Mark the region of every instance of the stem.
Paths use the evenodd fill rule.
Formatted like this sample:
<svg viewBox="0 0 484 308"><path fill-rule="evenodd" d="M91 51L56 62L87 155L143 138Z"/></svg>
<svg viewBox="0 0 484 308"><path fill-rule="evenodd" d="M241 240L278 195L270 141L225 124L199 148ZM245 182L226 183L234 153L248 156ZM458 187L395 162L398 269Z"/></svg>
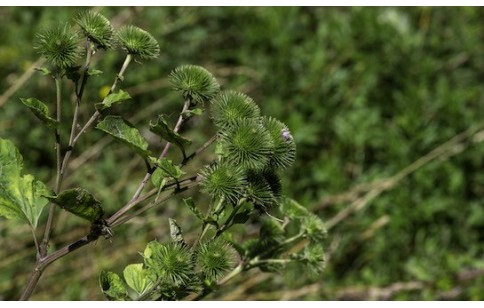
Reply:
<svg viewBox="0 0 484 308"><path fill-rule="evenodd" d="M56 206L54 204L50 204L49 213L45 229L44 234L43 240L40 247L40 258L44 257L47 253L52 228L53 224L53 220ZM54 192L57 194L59 192L61 181L61 149L60 130L59 126L55 131L55 137L56 159L57 168L56 177L56 183ZM55 76L56 94L56 119L60 124L61 120L61 80L60 76Z"/></svg>
<svg viewBox="0 0 484 308"><path fill-rule="evenodd" d="M233 225L233 220L241 207L241 203L243 202L239 202L234 208L224 224L219 228L213 237L213 239L217 238L219 236Z"/></svg>
<svg viewBox="0 0 484 308"><path fill-rule="evenodd" d="M217 140L217 134L214 134L209 140L193 153L186 158L185 158L181 164L181 166L183 166L187 164L190 160L197 156L207 148L214 142Z"/></svg>
<svg viewBox="0 0 484 308"><path fill-rule="evenodd" d="M216 213L221 210L221 209L223 205L223 201L226 200L222 197L214 208L212 208L212 203L210 206L207 212L205 219L206 220L214 213ZM202 225L202 230L197 239L193 245L193 249L195 249L201 241L204 236L208 230L210 228L211 224L209 224L204 221Z"/></svg>
<svg viewBox="0 0 484 308"><path fill-rule="evenodd" d="M82 98L85 86L87 82L88 75L87 73L90 66L91 61L94 51L91 47L92 46L88 37L86 50L87 54L86 57L86 61L80 77L81 85L78 90L76 86L76 102L70 134L68 147L63 160L60 172L60 182L62 183L66 168L73 150L75 133L79 116L79 111Z"/></svg>
<svg viewBox="0 0 484 308"><path fill-rule="evenodd" d="M138 198L148 182L156 168L157 167L152 167L154 168L149 169L145 176L140 185L131 199L128 203L114 214L107 220L108 225L114 224L118 219L134 207L135 206L131 203ZM182 111L179 116L178 120L173 131L176 133L181 127L184 122L183 113L188 110L191 103L190 100L186 100L183 107ZM161 154L160 153L159 159L165 157L172 143L168 142L165 146Z"/></svg>
<svg viewBox="0 0 484 308"><path fill-rule="evenodd" d="M110 94L115 90L118 84L118 82L123 80L124 78L124 74L126 70L133 58L134 57L130 54L129 53L126 57L122 67L119 72L114 81L110 89L110 90L104 99L103 102L107 97ZM83 126L79 132L74 138L72 142L73 144L74 145L80 137L89 127L92 123L96 121L101 114L99 111L96 111L91 117L85 125Z"/></svg>
<svg viewBox="0 0 484 308"><path fill-rule="evenodd" d="M109 226L114 227L123 224L133 218L140 215L153 207L166 201L175 195L181 192L191 188L194 186L194 183L190 183L180 189L177 189L170 194L160 199L158 199L149 203L143 207L138 210L134 213L130 215L125 216L120 219L116 219L118 220L114 221L111 216L107 221L113 221L112 224L107 223ZM195 184L199 181L195 180L194 180ZM135 206L137 204L133 204L131 208Z"/></svg>
<svg viewBox="0 0 484 308"><path fill-rule="evenodd" d="M243 261L226 276L217 283L218 287L223 285L241 273L245 268L245 264ZM205 289L202 293L195 297L193 300L198 301L202 299L212 292L211 291L210 289Z"/></svg>
<svg viewBox="0 0 484 308"><path fill-rule="evenodd" d="M51 204L44 234L44 238L40 247L40 259L36 262L34 270L20 299L21 300L28 300L32 293L33 293L43 271L46 267L48 265L69 252L85 245L93 240L92 236L89 235L82 239L58 251L47 257L48 244L50 239L50 235L53 223L53 218L55 211L55 205ZM61 162L60 133L58 127L55 132L56 138L57 162L57 176L55 193L59 192L61 184L61 173L62 167ZM97 110L74 138L71 129L70 146L69 148L72 152L72 148L83 133L101 114ZM132 55L128 54L112 86L108 95L112 93L116 89L118 82L124 78L124 74L128 66L132 59ZM60 76L56 76L57 106L57 121L61 122L61 83ZM80 101L86 80L81 83L81 88L77 94ZM85 75L87 75L87 69L85 69ZM67 165L67 160L64 167L64 169ZM99 236L98 234L95 238L96 240Z"/></svg>
<svg viewBox="0 0 484 308"><path fill-rule="evenodd" d="M39 280L43 270L41 266L42 260L47 254L50 237L53 225L53 221L55 212L55 205L51 203L47 220L44 232L44 236L39 248L36 238L34 233L34 239L38 248L38 258L26 288L20 299L21 300L27 300L33 292ZM55 193L59 192L61 177L61 148L60 129L58 126L55 130L56 165L56 178ZM61 124L61 78L60 74L56 74L55 78L56 92L56 120Z"/></svg>

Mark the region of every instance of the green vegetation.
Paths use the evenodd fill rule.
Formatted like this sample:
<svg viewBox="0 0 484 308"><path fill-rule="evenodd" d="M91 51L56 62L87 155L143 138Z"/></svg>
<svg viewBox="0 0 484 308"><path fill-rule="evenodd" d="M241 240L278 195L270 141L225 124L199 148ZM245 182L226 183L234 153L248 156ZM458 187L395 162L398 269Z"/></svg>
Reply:
<svg viewBox="0 0 484 308"><path fill-rule="evenodd" d="M230 142L214 151L242 154L238 159L229 163L258 169L269 163L285 169L280 184L284 194L300 202L283 205L286 215L306 228L281 230L273 220L249 221L242 248L249 254L303 232L306 238L325 243L326 269L320 274L302 276L296 264L288 264L284 270L273 264L256 264L265 271L281 270L282 276L254 269L239 275L206 299L374 299L417 300L442 299L483 300L484 276L484 122L484 57L484 9L478 8L108 8L99 9L117 28L129 23L148 30L160 46L158 51L148 38L149 54L138 53L131 65L134 72L122 79L123 91L106 100L113 78L125 61L118 53L101 50L102 60L94 66L104 73L92 71L84 100L102 112L105 106L127 117L150 143L150 151L161 153L160 137L150 132L154 127L167 137L166 127L175 124L181 95L188 95L187 86L168 74L181 65L191 64L204 67L218 80L222 88L244 93L256 101L261 110L238 108L224 114L216 110L187 124L180 134L191 140L208 140L219 128ZM40 125L42 119L52 129L70 130L70 122L60 122L48 115L55 109L56 94L52 80L31 69L44 66L33 46L37 30L56 25L52 21L71 20L79 14L78 8L0 8L4 29L0 34L0 138L11 140L23 157L15 166L15 181L23 181L27 190L44 189L38 180L55 187L56 157L52 132ZM185 193L115 229L113 239L82 247L48 268L31 299L95 300L103 298L99 288L99 272L131 287L134 291L147 288L150 282L143 278L140 255L154 239L157 253L167 253L180 247L171 242L169 216L182 225L186 242L194 242L199 228L195 204L208 204L209 198ZM131 198L145 172L145 149L137 145L139 156L102 131L92 129L78 140L63 187L82 187L103 201L104 212L112 213ZM46 211L40 216L18 217L30 224L0 219L0 299L18 299L23 290L36 257L30 227L47 219ZM272 155L270 159L243 154L247 143L239 130L224 129L219 119L235 120L241 112L247 119L236 124L248 132L255 124L249 118L265 115L266 127L285 129L275 118L286 124L297 146L297 157ZM63 211L57 220L51 249L58 249L89 232L87 221ZM218 178L227 176L223 165L214 165L202 170L206 178L213 178L200 189L233 199L237 198ZM196 256L197 267L206 269L206 275L219 278L217 269L205 258L215 250L222 250L226 242L212 242ZM171 161L180 162L180 151L173 149L160 164L157 188L162 185L162 178L181 176ZM213 150L183 170L191 173L214 160ZM264 191L264 179L273 174L253 174L250 191ZM320 262L307 257L323 254L307 249L291 256L310 265ZM100 46L111 46L109 26L92 39ZM198 145L189 145L175 135L176 144L189 155ZM308 210L324 221L329 234L324 238L318 218L304 214ZM246 185L237 170L231 177L233 185ZM169 116L150 124L143 120L163 113ZM19 157L8 143L0 154ZM273 242L256 241L260 234L269 234ZM72 114L75 104L64 104L63 113ZM232 92L222 92L218 100L223 105ZM88 120L93 111L80 113L81 124ZM270 130L260 141L275 143ZM254 200L264 208L271 196ZM124 124L111 117L105 127ZM9 202L21 202L22 196L13 195ZM72 58L56 59L61 67ZM90 16L76 20L81 27ZM67 90L62 99L72 101ZM144 61L159 52L159 58ZM129 40L132 28L124 31ZM117 283L112 292L121 292ZM170 90L175 83L180 92ZM234 225L234 232L245 228ZM220 264L224 270L231 264Z"/></svg>

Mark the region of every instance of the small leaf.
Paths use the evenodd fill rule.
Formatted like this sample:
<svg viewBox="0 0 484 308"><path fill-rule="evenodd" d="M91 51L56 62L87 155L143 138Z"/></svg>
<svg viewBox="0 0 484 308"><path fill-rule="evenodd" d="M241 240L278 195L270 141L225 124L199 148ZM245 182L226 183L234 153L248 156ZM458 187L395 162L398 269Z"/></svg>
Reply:
<svg viewBox="0 0 484 308"><path fill-rule="evenodd" d="M169 127L166 121L162 115L160 115L155 123L150 122L150 131L156 134L165 140L178 146L182 152L184 158L186 157L185 152L184 146L191 144L191 141L181 136L176 132Z"/></svg>
<svg viewBox="0 0 484 308"><path fill-rule="evenodd" d="M100 276L100 284L102 291L106 296L110 300L127 300L127 291L125 286L123 282L119 276L115 273L102 270Z"/></svg>
<svg viewBox="0 0 484 308"><path fill-rule="evenodd" d="M145 158L151 153L147 150L148 146L148 142L143 138L138 130L130 123L122 118L118 116L108 116L95 127L107 133L119 141L124 143L132 148Z"/></svg>
<svg viewBox="0 0 484 308"><path fill-rule="evenodd" d="M127 100L131 99L131 96L126 92L122 90L119 90L119 92L110 94L104 99L102 103L98 103L95 107L99 110L104 110L111 107L112 105L117 104L118 104Z"/></svg>
<svg viewBox="0 0 484 308"><path fill-rule="evenodd" d="M51 74L52 73L49 69L44 67L39 67L41 68L35 68L35 70L41 72L42 74L42 75L46 76Z"/></svg>
<svg viewBox="0 0 484 308"><path fill-rule="evenodd" d="M192 198L190 197L191 198L183 199L183 200L185 204L195 216L199 219L203 221L204 219L202 212L197 208Z"/></svg>
<svg viewBox="0 0 484 308"><path fill-rule="evenodd" d="M148 274L146 269L143 269L143 264L141 263L139 264L131 264L125 267L123 274L125 280L127 285L131 288L139 295L141 295L147 290L151 287L152 283L147 276Z"/></svg>
<svg viewBox="0 0 484 308"><path fill-rule="evenodd" d="M59 124L59 122L53 118L52 118L47 114L49 114L47 105L35 98L27 98L29 99L20 98L21 102L29 108L34 114L34 115L50 128L53 129L57 128Z"/></svg>
<svg viewBox="0 0 484 308"><path fill-rule="evenodd" d="M169 218L170 233L171 239L172 237L173 242L179 243L185 245L187 245L186 244L183 238L181 229L174 219Z"/></svg>
<svg viewBox="0 0 484 308"><path fill-rule="evenodd" d="M86 190L81 188L75 188L64 191L57 196L53 197L47 197L50 201L58 205L62 208L68 211L77 216L87 220L91 222L96 222L101 220L104 215L104 211L101 207L101 203L95 199L93 195Z"/></svg>
<svg viewBox="0 0 484 308"><path fill-rule="evenodd" d="M188 110L182 113L182 117L185 119L188 119L194 116L198 116L202 114L204 110L201 108L196 108L192 110Z"/></svg>
<svg viewBox="0 0 484 308"><path fill-rule="evenodd" d="M51 191L42 182L35 180L33 176L28 174L21 177L21 172L23 165L23 160L18 150L10 140L0 139L0 216L4 216L8 219L16 219L28 223L33 228L37 227L37 222L44 207L49 201L42 196L51 194Z"/></svg>
<svg viewBox="0 0 484 308"><path fill-rule="evenodd" d="M166 177L169 177L175 179L179 179L182 175L186 174L185 172L181 170L178 166L174 165L172 161L167 159L168 158L164 158L160 159L157 159L153 161L152 159L152 162L157 165L157 170L160 170L160 174Z"/></svg>
<svg viewBox="0 0 484 308"><path fill-rule="evenodd" d="M89 76L93 76L103 74L103 71L95 69L89 69L87 73Z"/></svg>
<svg viewBox="0 0 484 308"><path fill-rule="evenodd" d="M163 188L167 181L167 179L163 173L161 169L156 169L153 173L151 177L151 180L153 184L156 188L161 189Z"/></svg>

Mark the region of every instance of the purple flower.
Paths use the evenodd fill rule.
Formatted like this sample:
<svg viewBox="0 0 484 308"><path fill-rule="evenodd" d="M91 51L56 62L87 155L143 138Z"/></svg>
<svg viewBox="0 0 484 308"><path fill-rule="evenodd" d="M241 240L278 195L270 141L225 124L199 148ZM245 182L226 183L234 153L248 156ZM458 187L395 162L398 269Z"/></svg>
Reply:
<svg viewBox="0 0 484 308"><path fill-rule="evenodd" d="M287 141L291 139L292 137L290 133L287 129L285 129L285 128L281 130L281 136L283 140L287 142Z"/></svg>

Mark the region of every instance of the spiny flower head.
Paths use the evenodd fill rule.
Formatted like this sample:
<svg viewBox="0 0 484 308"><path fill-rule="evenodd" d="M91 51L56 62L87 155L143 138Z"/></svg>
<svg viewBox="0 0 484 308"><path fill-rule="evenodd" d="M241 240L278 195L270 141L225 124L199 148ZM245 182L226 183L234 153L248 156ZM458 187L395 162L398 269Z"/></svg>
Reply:
<svg viewBox="0 0 484 308"><path fill-rule="evenodd" d="M242 93L234 91L221 91L211 102L211 114L215 124L216 125L221 128L228 127L241 118L256 118L260 117L260 109L252 99L246 95Z"/></svg>
<svg viewBox="0 0 484 308"><path fill-rule="evenodd" d="M208 101L214 97L218 92L220 87L218 83L211 73L202 67L194 65L183 65L176 68L170 73L169 79L175 90L181 92L185 99L191 99L195 103L203 103Z"/></svg>
<svg viewBox="0 0 484 308"><path fill-rule="evenodd" d="M99 48L107 49L112 47L113 43L113 35L114 33L113 28L107 18L101 14L94 11L86 11L79 14L75 20L75 21L79 26L82 30L85 36L95 43Z"/></svg>
<svg viewBox="0 0 484 308"><path fill-rule="evenodd" d="M53 28L48 29L38 33L35 38L34 48L37 49L40 54L45 57L50 64L59 69L64 69L74 65L81 51L78 44L79 42L77 34L71 31L70 27L67 24L63 26L59 25Z"/></svg>
<svg viewBox="0 0 484 308"><path fill-rule="evenodd" d="M121 48L125 50L127 53L142 59L150 59L158 57L160 50L159 44L156 40L151 34L144 30L138 27L130 25L121 27L117 34L117 39L120 44Z"/></svg>
<svg viewBox="0 0 484 308"><path fill-rule="evenodd" d="M221 135L221 144L228 161L233 165L240 166L245 169L263 170L268 165L270 157L273 152L273 142L269 133L266 128L262 125L258 119L250 119L244 118L237 121L230 127L220 133Z"/></svg>

